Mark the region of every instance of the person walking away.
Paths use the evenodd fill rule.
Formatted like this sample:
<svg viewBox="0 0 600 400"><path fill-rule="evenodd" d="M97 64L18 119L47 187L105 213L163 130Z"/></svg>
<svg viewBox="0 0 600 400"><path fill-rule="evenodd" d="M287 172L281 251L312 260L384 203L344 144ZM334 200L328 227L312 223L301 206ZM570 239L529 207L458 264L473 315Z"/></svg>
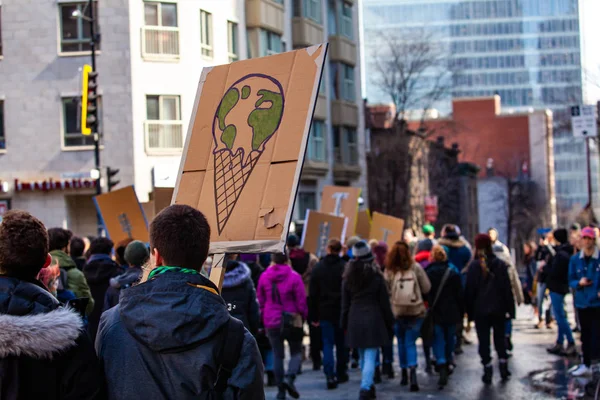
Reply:
<svg viewBox="0 0 600 400"><path fill-rule="evenodd" d="M556 253L550 265L546 267L546 283L549 291L553 313L558 326L558 336L555 345L547 349L549 353L557 355L574 356L577 354L575 343L565 308L565 297L569 292L569 266L570 260L573 254L573 248L569 241L567 229L560 228L555 230L553 235L559 246L555 247ZM566 350L564 346L565 339L567 343Z"/></svg>
<svg viewBox="0 0 600 400"><path fill-rule="evenodd" d="M453 268L449 264L446 252L441 246L437 245L432 248L431 255L431 263L426 271L431 284L429 299L431 308L436 297L435 307L428 311L433 314L434 330L433 349L439 373L438 385L441 389L447 385L449 374L454 365L453 358L456 336L456 326L462 322L465 313L463 289L460 274Z"/></svg>
<svg viewBox="0 0 600 400"><path fill-rule="evenodd" d="M538 316L538 323L536 326L537 329L541 328L543 321L545 320L547 329L551 328L552 315L551 306L548 307L544 313L544 307L543 307L546 296L547 286L546 282L547 274L544 268L548 265L551 265L553 256L554 257L556 253L553 244L554 240L552 231L547 233L545 238L540 240L540 245L537 250L535 258L537 262L537 294Z"/></svg>
<svg viewBox="0 0 600 400"><path fill-rule="evenodd" d="M264 326L274 353L274 364L275 380L278 387L277 399L285 399L288 392L292 398L299 398L300 395L295 385L295 380L300 368L302 360L302 349L303 327L302 320L306 320L308 315L308 309L303 281L301 276L290 265L290 260L286 254L272 254L272 265L260 276L257 294ZM287 375L284 379L284 341L288 342L290 354Z"/></svg>
<svg viewBox="0 0 600 400"><path fill-rule="evenodd" d="M465 303L469 321L475 321L475 325L479 342L479 354L485 371L482 379L485 384L491 384L493 375L492 361L490 347L490 331L493 331L494 346L498 355L500 374L503 381L509 380L510 375L504 338L505 322L507 317L514 318L515 312L515 303L512 292L507 264L495 255L492 249L491 238L486 234L478 234L475 241L477 255L475 260L470 264L467 274L467 282L465 290Z"/></svg>
<svg viewBox="0 0 600 400"><path fill-rule="evenodd" d="M250 269L251 273L251 278L253 282L255 288L257 288L260 275L264 272L265 268L259 263L259 258L257 254L240 254L238 258L240 262L244 263Z"/></svg>
<svg viewBox="0 0 600 400"><path fill-rule="evenodd" d="M358 241L352 249L354 258L348 264L344 273L342 288L342 308L340 322L342 329L347 332L347 342L349 347L358 349L360 355L361 379L359 400L375 399L376 392L373 380L375 371L378 348L392 344L394 318L392 312L384 278L379 268L374 262L374 258L366 241Z"/></svg>
<svg viewBox="0 0 600 400"><path fill-rule="evenodd" d="M469 244L460 234L460 230L458 226L451 224L446 224L442 229L442 233L443 237L437 243L448 248L447 254L449 263L452 264L463 274L467 273L466 269L473 258L472 250ZM465 340L463 337L463 332L464 328L462 320L457 326L457 336L455 354L463 354L462 345Z"/></svg>
<svg viewBox="0 0 600 400"><path fill-rule="evenodd" d="M415 261L420 264L421 267L426 268L429 266L430 262L429 257L430 259L431 250L434 244L432 240L428 239L420 240L416 248Z"/></svg>
<svg viewBox="0 0 600 400"><path fill-rule="evenodd" d="M349 379L347 372L348 356L348 350L345 343L345 334L340 325L342 289L342 280L346 263L340 256L342 245L340 241L334 238L329 240L327 246L327 255L320 260L312 271L310 286L309 321L313 326L318 325L321 329L323 348L323 369L325 374L328 389L336 389L339 383L346 383ZM336 356L334 361L334 346Z"/></svg>
<svg viewBox="0 0 600 400"><path fill-rule="evenodd" d="M110 239L102 237L98 237L91 242L90 249L90 257L87 263L83 268L83 272L91 290L94 301L94 307L92 312L89 316L89 320L88 331L93 342L95 341L97 331L101 316L104 309L104 302L106 293L110 285L110 279L124 273L124 271L110 256L114 244Z"/></svg>
<svg viewBox="0 0 600 400"><path fill-rule="evenodd" d="M488 233L492 241L492 248L495 255L507 264L513 297L516 301L518 307L519 306L524 303L524 296L518 272L514 264L508 247L501 242L498 238L498 231L494 228L489 228ZM507 318L505 322L505 340L507 353L511 358L513 349L512 338L512 318Z"/></svg>
<svg viewBox="0 0 600 400"><path fill-rule="evenodd" d="M424 238L418 242L420 242L426 240L427 240L431 241L433 245L437 244L435 237L435 228L430 224L426 224L422 226L422 231Z"/></svg>
<svg viewBox="0 0 600 400"><path fill-rule="evenodd" d="M578 377L591 375L591 366L600 362L600 317L600 252L596 244L596 231L592 228L586 227L581 230L582 242L582 250L570 258L569 267L569 286L575 290L575 306L579 315L581 326L581 336L583 359L583 364L573 371L571 375Z"/></svg>
<svg viewBox="0 0 600 400"><path fill-rule="evenodd" d="M135 240L128 244L124 253L124 258L128 265L128 267L123 274L110 278L109 283L110 285L107 290L105 295L103 312L115 306L119 303L119 297L122 289L126 289L139 282L142 277L144 265L148 262L150 256L148 247L145 243L138 240Z"/></svg>
<svg viewBox="0 0 600 400"><path fill-rule="evenodd" d="M83 257L85 247L85 243L83 239L79 237L73 236L70 240L69 245L68 252L71 257L80 271L82 270L86 262L84 255Z"/></svg>
<svg viewBox="0 0 600 400"><path fill-rule="evenodd" d="M35 276L48 274L45 270L51 263L51 257L48 253L49 245L48 233L42 222L28 213L21 211L9 211L4 215L0 231L0 398L4 400L29 399L68 400L101 400L105 398L105 388L101 369L92 345L83 328L83 322L78 313L70 308L62 307L56 298L37 280ZM58 265L53 265L51 274L55 280L58 276Z"/></svg>
<svg viewBox="0 0 600 400"><path fill-rule="evenodd" d="M379 356L375 376L375 383L382 383L381 374L385 375L390 379L394 379L395 375L393 367L393 360L394 356L393 351L393 344L382 348L383 363L380 366L380 361ZM385 262L388 252L388 247L386 243L382 241L376 241L378 243L372 246L372 252L375 258L375 261L383 272L385 268Z"/></svg>
<svg viewBox="0 0 600 400"><path fill-rule="evenodd" d="M231 315L243 322L245 327L252 335L256 335L259 327L260 314L254 285L251 278L251 272L248 266L244 263L236 259L240 256L236 254L227 254L225 260L225 266L226 270L224 278L222 291L221 295L225 301Z"/></svg>
<svg viewBox="0 0 600 400"><path fill-rule="evenodd" d="M66 285L63 289L72 291L78 299L88 299L88 303L86 309L86 315L90 315L94 308L94 299L83 272L78 269L77 265L67 253L69 244L72 234L70 231L60 228L52 228L48 230L50 255L57 260L60 268L66 276Z"/></svg>
<svg viewBox="0 0 600 400"><path fill-rule="evenodd" d="M526 276L523 289L525 300L525 304L531 304L534 311L534 315L538 315L535 292L537 288L536 286L537 282L535 281L537 265L535 259L536 244L532 241L523 244L523 256L522 261Z"/></svg>
<svg viewBox="0 0 600 400"><path fill-rule="evenodd" d="M127 270L128 264L124 256L127 246L135 240L131 238L126 238L114 245L114 253L115 257L114 260L123 270Z"/></svg>
<svg viewBox="0 0 600 400"><path fill-rule="evenodd" d="M217 398L264 399L263 370L256 342L240 321L231 316L215 285L199 273L209 251L210 227L202 212L185 205L172 205L159 212L150 225L149 234L151 254L147 276L143 282L123 290L119 304L102 315L95 347L104 368L108 390L108 400L143 399L178 399Z"/></svg>
<svg viewBox="0 0 600 400"><path fill-rule="evenodd" d="M410 371L410 391L415 392L419 390L417 379L417 356L416 341L420 335L420 330L426 311L424 296L429 293L431 285L426 273L420 265L415 262L410 252L409 246L403 242L396 242L389 253L386 263L386 269L384 275L390 297L390 302L395 320L394 330L398 343L398 352L400 360L401 374L401 385L407 385Z"/></svg>
<svg viewBox="0 0 600 400"><path fill-rule="evenodd" d="M305 251L299 246L300 242L297 236L292 234L288 236L287 243L287 247L292 269L298 273L302 278L304 284L306 296L309 297L309 290L310 278L312 270L318 261L316 256ZM321 356L322 345L320 328L309 324L310 347L309 352L313 365L313 370L320 370L322 361ZM307 297L307 303L311 301Z"/></svg>

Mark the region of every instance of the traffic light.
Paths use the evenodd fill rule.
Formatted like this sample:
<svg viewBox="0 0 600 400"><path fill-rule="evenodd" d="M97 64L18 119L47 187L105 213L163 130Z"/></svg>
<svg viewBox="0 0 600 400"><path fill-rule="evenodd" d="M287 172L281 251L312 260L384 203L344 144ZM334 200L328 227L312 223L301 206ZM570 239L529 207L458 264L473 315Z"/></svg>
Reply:
<svg viewBox="0 0 600 400"><path fill-rule="evenodd" d="M114 180L113 178L119 173L119 169L113 169L109 167L106 168L107 174L107 189L109 193L111 191L113 187L117 186L120 182L120 180Z"/></svg>
<svg viewBox="0 0 600 400"><path fill-rule="evenodd" d="M83 66L82 75L82 86L81 119L81 133L87 136L97 132L98 121L98 89L97 78L98 74L94 71L90 65L87 64Z"/></svg>

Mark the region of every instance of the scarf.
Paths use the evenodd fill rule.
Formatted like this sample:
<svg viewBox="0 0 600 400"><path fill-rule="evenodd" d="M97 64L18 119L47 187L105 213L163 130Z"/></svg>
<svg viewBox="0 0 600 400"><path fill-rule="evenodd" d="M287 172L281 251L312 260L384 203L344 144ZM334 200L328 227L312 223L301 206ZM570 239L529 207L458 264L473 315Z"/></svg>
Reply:
<svg viewBox="0 0 600 400"><path fill-rule="evenodd" d="M167 272L180 272L180 273L196 275L199 274L196 270L178 267L164 266L160 266L151 271L148 277L148 281L149 280L159 275L161 275Z"/></svg>

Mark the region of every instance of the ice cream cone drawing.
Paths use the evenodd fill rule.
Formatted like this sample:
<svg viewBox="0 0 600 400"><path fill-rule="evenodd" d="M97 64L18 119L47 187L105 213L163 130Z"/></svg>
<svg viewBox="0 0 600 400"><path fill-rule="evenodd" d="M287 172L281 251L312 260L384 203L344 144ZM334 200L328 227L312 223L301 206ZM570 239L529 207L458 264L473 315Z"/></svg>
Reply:
<svg viewBox="0 0 600 400"><path fill-rule="evenodd" d="M272 77L261 74L250 74L236 81L225 93L217 109L213 122L212 132L214 140L214 190L218 233L222 233L252 172L264 152L267 143L276 134L281 123L285 105L283 89L280 83Z"/></svg>

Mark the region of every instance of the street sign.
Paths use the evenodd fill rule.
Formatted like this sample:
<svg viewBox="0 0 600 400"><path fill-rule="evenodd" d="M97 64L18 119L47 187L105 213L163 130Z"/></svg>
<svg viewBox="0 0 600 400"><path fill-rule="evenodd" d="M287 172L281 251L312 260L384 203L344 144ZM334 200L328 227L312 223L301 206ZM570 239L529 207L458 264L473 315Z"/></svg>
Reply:
<svg viewBox="0 0 600 400"><path fill-rule="evenodd" d="M437 219L439 211L438 208L438 196L425 196L425 202L424 200L425 206L424 210L425 212L425 220L430 223L434 223Z"/></svg>
<svg viewBox="0 0 600 400"><path fill-rule="evenodd" d="M574 137L597 137L597 129L596 106L592 105L577 105L571 107L571 113L572 131Z"/></svg>

